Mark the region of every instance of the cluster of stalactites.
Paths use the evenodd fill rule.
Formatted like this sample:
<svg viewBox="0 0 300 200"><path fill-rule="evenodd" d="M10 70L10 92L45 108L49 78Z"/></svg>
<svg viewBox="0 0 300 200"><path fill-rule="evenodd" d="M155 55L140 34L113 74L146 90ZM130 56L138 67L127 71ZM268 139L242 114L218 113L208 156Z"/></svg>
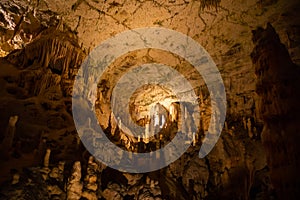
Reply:
<svg viewBox="0 0 300 200"><path fill-rule="evenodd" d="M41 35L31 43L27 45L24 49L13 52L6 57L7 60L16 66L22 69L20 81L24 83L20 85L28 85L27 89L34 95L38 95L42 93L47 89L53 86L58 86L60 82L64 93L68 95L70 92L70 88L80 66L85 56L85 54L80 48L76 40L67 34L54 30L51 35L46 32L41 34ZM25 81L29 79L32 80L38 87L34 88L30 85L30 81Z"/></svg>
<svg viewBox="0 0 300 200"><path fill-rule="evenodd" d="M200 9L203 10L206 8L211 9L211 8L215 8L217 10L219 5L220 5L221 0L201 0L200 3L201 1Z"/></svg>
<svg viewBox="0 0 300 200"><path fill-rule="evenodd" d="M51 34L45 33L29 44L22 50L13 52L6 57L12 63L22 68L26 68L32 66L48 67L58 71L62 74L68 76L72 75L73 69L78 69L84 57L84 54L75 40L71 38L68 34L57 31Z"/></svg>

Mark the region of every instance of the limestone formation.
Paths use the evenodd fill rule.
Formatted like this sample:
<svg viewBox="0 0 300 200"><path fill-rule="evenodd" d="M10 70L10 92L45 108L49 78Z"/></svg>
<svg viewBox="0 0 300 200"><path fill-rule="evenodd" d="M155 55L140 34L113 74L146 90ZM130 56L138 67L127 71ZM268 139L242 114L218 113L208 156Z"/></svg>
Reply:
<svg viewBox="0 0 300 200"><path fill-rule="evenodd" d="M247 126L248 134L249 138L253 138L253 134L252 129L251 120L249 117L247 121Z"/></svg>
<svg viewBox="0 0 300 200"><path fill-rule="evenodd" d="M226 121L224 123L224 130L227 131L228 131L228 125Z"/></svg>
<svg viewBox="0 0 300 200"><path fill-rule="evenodd" d="M96 193L98 188L97 181L98 171L98 167L97 163L94 162L94 158L91 156L89 158L87 170L87 174L84 180L84 182L82 196L83 197L89 200L98 200L97 195Z"/></svg>
<svg viewBox="0 0 300 200"><path fill-rule="evenodd" d="M63 193L63 191L56 185L48 185L47 188L49 196L53 198L58 197L60 197Z"/></svg>
<svg viewBox="0 0 300 200"><path fill-rule="evenodd" d="M19 183L20 175L19 173L15 173L13 176L11 185L12 184L13 185Z"/></svg>
<svg viewBox="0 0 300 200"><path fill-rule="evenodd" d="M44 162L43 163L45 168L48 168L49 167L49 163L51 151L51 149L47 149L46 152L45 156L44 157Z"/></svg>
<svg viewBox="0 0 300 200"><path fill-rule="evenodd" d="M59 162L57 167L53 167L49 175L49 177L56 179L59 182L63 182L64 180L64 168L65 162L63 161L61 161Z"/></svg>
<svg viewBox="0 0 300 200"><path fill-rule="evenodd" d="M16 124L18 120L18 116L13 116L9 118L9 127L15 127Z"/></svg>
<svg viewBox="0 0 300 200"><path fill-rule="evenodd" d="M299 91L299 66L294 64L286 48L281 42L279 36L274 28L271 24L267 24L267 28L258 28L253 31L253 40L255 47L251 55L258 79L256 91L259 96L259 112L264 122L264 126L261 135L262 141L265 147L268 164L270 171L271 181L278 195L278 199L298 199L300 195L299 186L299 168L300 164L299 160L300 152L298 143L299 139L298 126L299 128L299 109L298 102L300 94Z"/></svg>
<svg viewBox="0 0 300 200"><path fill-rule="evenodd" d="M122 200L123 199L121 194L120 191L121 193L121 188L118 184L114 183L110 183L106 189L104 190L102 194L105 199L106 199Z"/></svg>
<svg viewBox="0 0 300 200"><path fill-rule="evenodd" d="M0 2L0 94L0 125L1 155L0 176L1 182L12 178L8 175L10 168L24 168L24 173L20 173L20 181L16 184L1 184L0 197L4 199L67 199L92 198L122 199L299 199L299 150L298 145L299 133L299 70L300 56L299 19L298 15L299 1L273 0L251 0L243 1L221 0L202 0L198 1L182 0L129 1L111 0L102 1L90 0L40 1L4 0ZM111 101L122 116L125 109L115 102L125 103L121 95L111 99L113 89L122 76L136 67L147 63L160 63L171 67L189 81L198 99L201 119L199 129L191 126L190 113L195 119L195 107L179 108L179 96L189 96L184 93L179 94L159 86L140 87L129 101L133 121L141 125L147 124L150 107L159 103L162 112L150 115L149 135L157 134L142 150L152 148L159 149L168 144L178 127L184 126L183 132L193 134L198 146L189 148L180 158L164 168L140 177L117 172L96 161L87 163L89 152L85 151L75 128L72 113L77 111L72 105L72 98L81 102L81 95L73 96L74 92L88 96L87 108L94 104L100 127L116 145L120 145L120 133L125 134L129 118L113 121ZM201 76L188 60L167 51L151 48L132 51L115 58L109 56L103 61L87 60L89 53L105 40L132 28L154 26L170 29L189 36L203 47L214 61L222 77L226 91L227 105L225 130L211 152L203 159L198 158L200 143L209 140L206 135L210 123L215 123L222 111L212 112L212 106L219 105L212 101L207 82L215 81ZM117 164L122 155L118 152L102 155L97 135L92 122L87 117L84 127L95 147L95 153ZM73 88L75 78L83 60L92 65L84 73L82 85L86 84L88 88ZM123 136L125 148L136 153L137 141L147 143L147 141ZM87 165L88 171L81 186L80 164L70 173L72 162L82 160L83 170ZM107 64L114 59L101 76L99 83L95 83L96 65ZM175 147L169 152L157 151L155 161L164 161L165 156L175 152ZM171 81L169 74L153 70L148 76L162 74L163 82ZM141 83L146 78L136 76L129 80L132 85ZM186 85L172 77L175 85L174 89L180 91ZM43 159L47 148L51 148L51 165ZM7 126L7 119L18 114L20 121ZM48 131L47 141L37 139L42 131ZM251 31L259 26L265 27L268 21L274 27L257 28L251 42ZM208 59L199 57L197 64L205 66ZM92 175L94 163L98 163L97 176ZM56 164L61 160L66 162L66 172L62 164ZM166 42L167 38L158 37L158 42ZM36 147L37 161L31 154ZM42 163L42 167L38 167L37 160ZM13 159L2 161L13 155ZM130 85L125 83L125 89ZM182 137L182 142L188 141ZM109 155L116 155L116 159Z"/></svg>
<svg viewBox="0 0 300 200"><path fill-rule="evenodd" d="M150 188L154 188L155 186L155 182L156 181L152 180L150 182Z"/></svg>
<svg viewBox="0 0 300 200"><path fill-rule="evenodd" d="M12 149L14 139L16 130L16 128L15 126L18 120L18 116L11 116L9 119L8 125L5 133L4 138L0 146L0 151L5 154L5 157L8 157L9 155L9 153Z"/></svg>
<svg viewBox="0 0 300 200"><path fill-rule="evenodd" d="M81 165L79 161L76 161L73 166L73 168L71 177L69 177L66 190L67 190L67 200L78 200L81 198L83 185L82 186L81 179Z"/></svg>
<svg viewBox="0 0 300 200"><path fill-rule="evenodd" d="M128 182L128 184L132 186L137 184L141 179L143 176L143 174L134 174L124 173L123 175L125 176ZM147 177L147 181L148 179L150 177Z"/></svg>
<svg viewBox="0 0 300 200"><path fill-rule="evenodd" d="M44 161L44 157L46 153L47 149L46 139L40 139L36 153L36 158L38 163L42 163Z"/></svg>
<svg viewBox="0 0 300 200"><path fill-rule="evenodd" d="M245 117L243 117L243 126L244 130L247 130L247 121Z"/></svg>
<svg viewBox="0 0 300 200"><path fill-rule="evenodd" d="M121 200L123 199L119 193L118 192L111 189L105 189L102 194L105 199Z"/></svg>
<svg viewBox="0 0 300 200"><path fill-rule="evenodd" d="M233 136L235 129L235 127L233 125L228 132L231 136Z"/></svg>

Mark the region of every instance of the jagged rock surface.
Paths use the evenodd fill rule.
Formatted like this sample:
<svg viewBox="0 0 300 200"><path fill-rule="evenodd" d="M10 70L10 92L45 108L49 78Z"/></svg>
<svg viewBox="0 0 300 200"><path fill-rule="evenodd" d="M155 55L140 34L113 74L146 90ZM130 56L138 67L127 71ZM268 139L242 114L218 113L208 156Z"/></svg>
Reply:
<svg viewBox="0 0 300 200"><path fill-rule="evenodd" d="M259 110L264 121L264 125L262 133L262 140L265 147L268 162L271 172L271 179L274 186L277 190L280 199L297 199L299 196L299 175L298 171L300 163L298 158L300 154L298 145L299 143L299 108L298 103L300 95L299 66L293 63L286 49L279 39L278 35L272 26L269 23L266 29L259 28L253 32L253 40L256 45L251 55L252 57L258 79L256 90L260 98L260 103Z"/></svg>

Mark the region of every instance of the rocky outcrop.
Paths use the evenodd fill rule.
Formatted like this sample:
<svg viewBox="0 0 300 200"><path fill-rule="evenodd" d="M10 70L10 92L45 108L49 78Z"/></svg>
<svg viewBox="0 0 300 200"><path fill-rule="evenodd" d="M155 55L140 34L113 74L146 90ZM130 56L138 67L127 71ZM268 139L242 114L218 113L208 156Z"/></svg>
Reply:
<svg viewBox="0 0 300 200"><path fill-rule="evenodd" d="M59 27L59 17L56 13L49 10L37 10L36 7L39 6L40 1L32 1L29 3L25 1L7 1L5 0L0 2L0 17L1 21L0 26L0 58L8 54L14 50L23 48L30 43L38 36L40 32L50 27Z"/></svg>
<svg viewBox="0 0 300 200"><path fill-rule="evenodd" d="M18 86L24 88L26 93L30 96L32 95L37 96L42 95L50 100L55 100L59 99L62 91L64 96L71 96L72 83L74 78L81 63L84 58L84 54L81 50L76 41L76 38L70 34L58 31L53 28L50 28L43 32L33 41L24 48L20 50L17 50L9 54L5 59L16 66L20 69L25 69L20 72L19 80L17 80ZM38 85L40 87L33 87ZM58 86L62 88L55 88Z"/></svg>
<svg viewBox="0 0 300 200"><path fill-rule="evenodd" d="M76 42L76 37L64 32L52 28L42 32L29 44L25 48L11 52L5 59L1 59L1 65L7 69L2 71L0 76L3 81L1 92L2 96L0 99L1 105L8 105L1 108L1 132L5 133L7 125L5 124L11 113L22 113L19 117L16 129L13 127L8 130L17 129L14 135L13 148L17 143L23 152L33 152L35 149L35 155L39 157L38 162L40 162L45 146L52 146L53 153L58 154L63 151L65 145L62 140L61 148L56 144L59 140L52 138L70 134L70 147L76 136L74 130L73 120L71 114L71 97L74 77L85 55ZM6 137L2 133L0 138Z"/></svg>
<svg viewBox="0 0 300 200"><path fill-rule="evenodd" d="M255 47L251 55L255 68L258 79L256 90L260 98L259 110L264 123L262 134L262 140L266 150L267 159L271 172L271 179L280 199L297 199L300 197L299 188L299 174L298 172L300 163L298 158L300 154L298 145L299 137L299 109L298 102L300 94L299 70L299 66L293 63L286 48L281 42L275 30L270 23L265 29L259 28L253 32L253 40Z"/></svg>

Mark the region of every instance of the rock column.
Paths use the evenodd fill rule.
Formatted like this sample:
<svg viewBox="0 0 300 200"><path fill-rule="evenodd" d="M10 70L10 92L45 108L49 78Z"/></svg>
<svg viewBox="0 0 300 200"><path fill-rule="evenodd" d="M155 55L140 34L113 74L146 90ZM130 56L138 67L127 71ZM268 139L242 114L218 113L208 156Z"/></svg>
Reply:
<svg viewBox="0 0 300 200"><path fill-rule="evenodd" d="M82 190L83 186L80 179L81 179L81 165L79 161L78 161L74 163L73 167L73 171L71 176L68 181L67 186L67 200L78 200L81 198L82 194Z"/></svg>
<svg viewBox="0 0 300 200"><path fill-rule="evenodd" d="M96 192L98 188L97 181L97 175L98 167L97 163L94 162L94 158L92 156L89 158L87 170L87 174L84 181L84 184L82 196L83 197L89 200L98 200Z"/></svg>

